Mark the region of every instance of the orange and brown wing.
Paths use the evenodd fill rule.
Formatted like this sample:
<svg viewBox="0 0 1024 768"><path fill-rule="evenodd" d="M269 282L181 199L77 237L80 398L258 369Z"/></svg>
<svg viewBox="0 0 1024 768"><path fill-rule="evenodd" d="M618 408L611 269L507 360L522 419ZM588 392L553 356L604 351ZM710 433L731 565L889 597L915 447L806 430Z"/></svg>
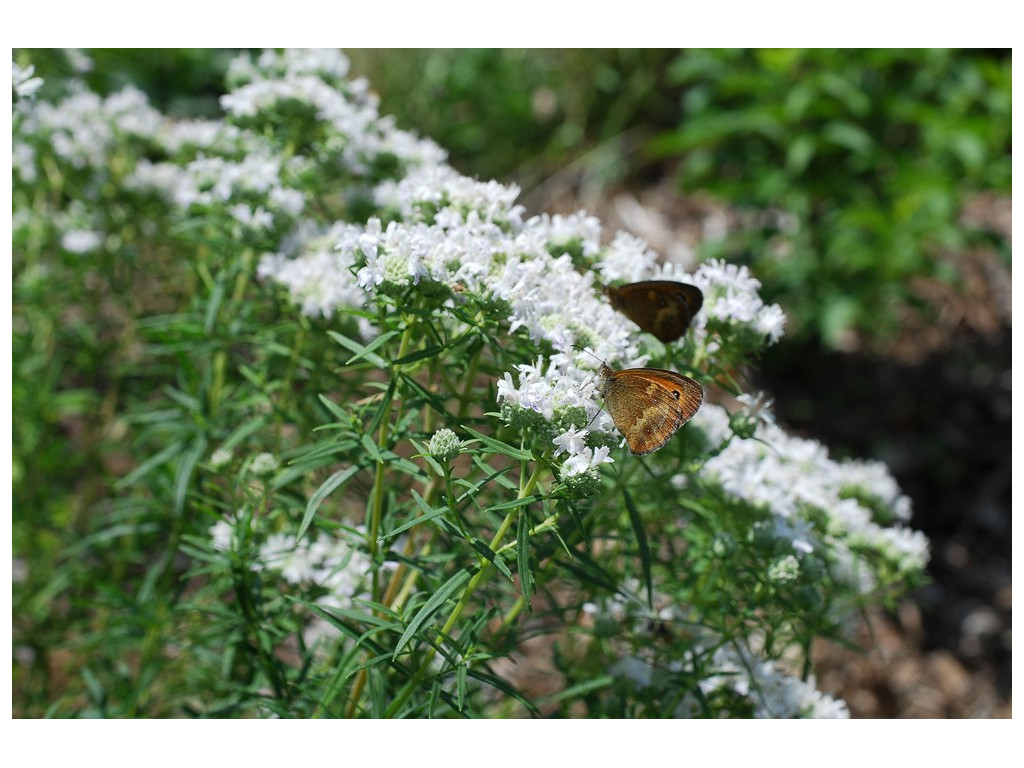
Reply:
<svg viewBox="0 0 1024 768"><path fill-rule="evenodd" d="M664 342L674 341L683 335L703 304L703 295L697 287L676 281L644 281L606 289L611 305L635 323L643 330L651 333Z"/></svg>
<svg viewBox="0 0 1024 768"><path fill-rule="evenodd" d="M650 453L666 444L672 435L696 413L702 403L703 389L696 381L674 372L657 369L640 368L614 372L609 376L605 388L605 405L616 426L625 437L630 450L635 454L641 455Z"/></svg>

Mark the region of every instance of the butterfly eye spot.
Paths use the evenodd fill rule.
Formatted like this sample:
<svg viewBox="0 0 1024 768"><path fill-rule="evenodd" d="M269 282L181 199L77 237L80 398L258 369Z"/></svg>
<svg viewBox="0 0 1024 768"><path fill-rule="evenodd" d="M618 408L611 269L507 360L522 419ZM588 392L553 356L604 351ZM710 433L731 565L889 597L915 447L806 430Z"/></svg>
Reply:
<svg viewBox="0 0 1024 768"><path fill-rule="evenodd" d="M675 399L678 400L680 399L681 393L678 389L675 389L671 391Z"/></svg>

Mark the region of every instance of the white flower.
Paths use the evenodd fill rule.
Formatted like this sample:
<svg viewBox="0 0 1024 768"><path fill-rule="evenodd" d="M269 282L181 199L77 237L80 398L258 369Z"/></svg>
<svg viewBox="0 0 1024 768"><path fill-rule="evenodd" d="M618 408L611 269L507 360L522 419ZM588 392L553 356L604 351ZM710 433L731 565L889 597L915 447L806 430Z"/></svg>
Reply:
<svg viewBox="0 0 1024 768"><path fill-rule="evenodd" d="M213 548L218 551L227 551L231 549L234 528L236 524L236 520L235 516L229 516L221 519L208 530L212 541Z"/></svg>
<svg viewBox="0 0 1024 768"><path fill-rule="evenodd" d="M582 453L586 446L586 438L590 431L585 428L578 429L570 427L567 431L556 437L553 441L557 447L555 454L568 453L573 455Z"/></svg>
<svg viewBox="0 0 1024 768"><path fill-rule="evenodd" d="M211 455L209 460L211 468L218 470L224 467L232 460L233 456L231 450L222 447L215 450Z"/></svg>
<svg viewBox="0 0 1024 768"><path fill-rule="evenodd" d="M43 84L42 78L37 77L33 77L34 69L32 65L22 68L16 62L12 62L12 86L13 92L17 99L24 99L33 97Z"/></svg>
<svg viewBox="0 0 1024 768"><path fill-rule="evenodd" d="M273 215L261 207L254 209L250 206L245 204L239 204L228 208L229 214L237 221L253 229L268 229L272 227L274 222Z"/></svg>
<svg viewBox="0 0 1024 768"><path fill-rule="evenodd" d="M278 460L270 453L264 452L255 456L252 460L250 467L254 475L268 475L273 473L278 468L279 464Z"/></svg>
<svg viewBox="0 0 1024 768"><path fill-rule="evenodd" d="M91 230L77 229L66 231L62 237L61 244L64 249L69 252L79 254L84 254L96 250L102 244L102 239L101 235Z"/></svg>
<svg viewBox="0 0 1024 768"><path fill-rule="evenodd" d="M756 433L749 439L735 436L703 465L699 474L706 481L714 483L729 495L769 512L777 525L774 536L791 541L794 552L807 553L819 549L817 541L822 535L830 538L827 549L832 554L849 547L870 549L887 558L905 572L920 570L928 560L927 538L901 526L909 516L909 500L904 497L882 464L861 462L836 462L830 459L824 446L814 441L790 436L773 423L761 420L756 426ZM846 564L834 558L837 566L850 576L847 580L856 587L874 587ZM705 403L698 415L704 421L723 418L712 415L719 406ZM891 528L874 520L875 508L887 511L895 526ZM825 529L816 535L808 523L813 519L825 519ZM874 507L866 506L862 499L873 499Z"/></svg>
<svg viewBox="0 0 1024 768"><path fill-rule="evenodd" d="M583 448L579 453L571 454L562 465L560 476L564 479L583 474L591 470L597 469L601 464L614 462L609 453L609 449L606 445L594 449L587 447Z"/></svg>
<svg viewBox="0 0 1024 768"><path fill-rule="evenodd" d="M715 651L710 662L702 661L702 672L706 675L699 684L704 696L720 689L728 689L749 700L753 707L753 717L760 718L849 718L849 710L845 703L816 689L813 676L806 681L778 670L772 661L758 659L752 651L739 645L720 645ZM678 717L691 717L700 713L700 702L693 695L687 695L676 711Z"/></svg>
<svg viewBox="0 0 1024 768"><path fill-rule="evenodd" d="M265 567L280 572L289 583L295 584L314 579L317 563L306 540L297 541L293 535L282 533L270 535L260 549L260 558Z"/></svg>

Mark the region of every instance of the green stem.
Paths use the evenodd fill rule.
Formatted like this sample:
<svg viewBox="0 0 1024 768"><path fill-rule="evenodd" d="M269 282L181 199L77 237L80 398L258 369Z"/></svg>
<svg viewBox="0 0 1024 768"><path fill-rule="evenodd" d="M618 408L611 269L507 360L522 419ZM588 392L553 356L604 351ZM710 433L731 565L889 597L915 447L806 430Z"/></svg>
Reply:
<svg viewBox="0 0 1024 768"><path fill-rule="evenodd" d="M386 464L382 458L376 464L370 523L367 534L369 551L372 559L376 558L379 545L378 540L383 514ZM389 396L383 406L385 413L381 419L378 437L378 447L382 453L387 447L394 400ZM413 326L412 322L407 322L396 358L400 358L405 355L412 338ZM372 575L372 600L377 601L379 594L379 569L374 568Z"/></svg>
<svg viewBox="0 0 1024 768"><path fill-rule="evenodd" d="M457 604L439 633L442 638L448 635L468 605L475 591L490 573L490 561L482 557L477 572L470 580ZM425 675L429 664L438 651L433 645L426 649L423 659L418 670L414 676L398 694L386 711L386 717L393 717L405 702ZM531 495L536 488L545 466L544 461L538 461L534 470L528 479L521 485L517 498L521 499ZM521 508L514 508L508 512L491 541L490 548L495 550L508 531L517 515L522 512ZM523 468L525 476L526 463L524 461Z"/></svg>

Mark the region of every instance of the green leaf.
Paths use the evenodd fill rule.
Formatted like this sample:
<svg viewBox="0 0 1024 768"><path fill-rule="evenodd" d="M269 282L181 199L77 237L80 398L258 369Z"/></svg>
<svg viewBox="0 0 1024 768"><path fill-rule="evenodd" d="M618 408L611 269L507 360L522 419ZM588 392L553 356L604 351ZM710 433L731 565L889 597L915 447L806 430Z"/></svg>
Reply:
<svg viewBox="0 0 1024 768"><path fill-rule="evenodd" d="M353 465L337 472L330 476L317 490L309 500L299 529L296 538L300 540L308 528L319 506L326 497L346 482L362 468L357 465Z"/></svg>
<svg viewBox="0 0 1024 768"><path fill-rule="evenodd" d="M513 447L505 443L464 426L463 429L493 451L509 457L519 461L529 461L533 459L532 453L519 449Z"/></svg>
<svg viewBox="0 0 1024 768"><path fill-rule="evenodd" d="M651 554L643 522L628 492L624 489L623 494L632 527L636 536L641 560L641 565L648 594L649 606L653 602L653 588L651 564Z"/></svg>
<svg viewBox="0 0 1024 768"><path fill-rule="evenodd" d="M525 706L530 712L536 716L541 716L541 711L517 689L506 681L488 672L478 669L470 668L466 670L469 676L486 683L499 690L513 697Z"/></svg>
<svg viewBox="0 0 1024 768"><path fill-rule="evenodd" d="M526 509L519 514L517 544L517 563L520 581L520 587L528 609L532 614L531 596L533 591L533 577L529 562L529 543L530 517Z"/></svg>
<svg viewBox="0 0 1024 768"><path fill-rule="evenodd" d="M208 441L204 435L199 435L195 440L191 448L185 455L177 470L174 487L174 497L173 508L176 515L181 513L184 507L186 495L196 466L201 458L205 453Z"/></svg>
<svg viewBox="0 0 1024 768"><path fill-rule="evenodd" d="M434 345L421 350L416 351L399 358L392 361L392 365L402 365L428 358L433 357L444 351L445 347Z"/></svg>
<svg viewBox="0 0 1024 768"><path fill-rule="evenodd" d="M183 449L183 442L176 442L171 444L149 459L114 484L114 488L120 491L132 485L155 468L169 461Z"/></svg>
<svg viewBox="0 0 1024 768"><path fill-rule="evenodd" d="M583 682L565 689L543 700L543 704L553 704L568 699L579 697L592 692L598 690L614 685L616 678L606 675L587 680Z"/></svg>
<svg viewBox="0 0 1024 768"><path fill-rule="evenodd" d="M323 394L318 394L317 398L328 410L338 422L345 423L349 421L351 415L346 409L330 400Z"/></svg>
<svg viewBox="0 0 1024 768"><path fill-rule="evenodd" d="M382 334L374 339L365 347L363 351L358 353L345 362L345 366L350 365L355 362L372 353L392 338L400 334L397 330L393 330Z"/></svg>
<svg viewBox="0 0 1024 768"><path fill-rule="evenodd" d="M235 446L241 443L246 437L262 428L266 424L268 420L266 416L261 415L244 422L230 434L228 438L221 444L221 448L229 450L233 450Z"/></svg>
<svg viewBox="0 0 1024 768"><path fill-rule="evenodd" d="M432 510L414 489L412 493L417 502L425 514L415 516L396 528L380 536L379 540L384 541L420 524L428 522L445 514L447 507L440 507Z"/></svg>
<svg viewBox="0 0 1024 768"><path fill-rule="evenodd" d="M351 358L347 364L351 364L352 361L364 358L370 363L380 368L384 369L388 367L387 362L369 347L347 337L342 334L330 329L327 333L332 339L342 346L356 354L355 357ZM371 345L378 342L383 337L388 335L384 333L381 337L377 337ZM394 335L398 331L391 331L390 334Z"/></svg>
<svg viewBox="0 0 1024 768"><path fill-rule="evenodd" d="M449 420L453 418L444 407L444 402L435 393L431 393L413 378L403 373L399 373L401 380L406 388L415 393L427 403L436 411L444 416Z"/></svg>
<svg viewBox="0 0 1024 768"><path fill-rule="evenodd" d="M467 664L459 664L456 669L456 684L457 692L456 699L459 711L463 711L467 690Z"/></svg>
<svg viewBox="0 0 1024 768"><path fill-rule="evenodd" d="M485 479L480 482L476 487L481 487L492 480L496 482L503 488L510 491L517 492L519 487L511 480L503 475L510 470L509 466L500 470L496 470L486 463L482 457L474 453L472 457L473 463L486 474Z"/></svg>
<svg viewBox="0 0 1024 768"><path fill-rule="evenodd" d="M484 512L493 512L506 511L530 504L540 499L534 495L524 497L489 507Z"/></svg>
<svg viewBox="0 0 1024 768"><path fill-rule="evenodd" d="M418 453L413 458L418 457L424 459L435 472L438 477L444 477L444 468L430 455L428 446L420 442L410 438L410 443L417 449Z"/></svg>
<svg viewBox="0 0 1024 768"><path fill-rule="evenodd" d="M589 536L577 509L572 500L568 499L564 499L559 503L563 504L568 509L570 516L577 528L580 532L585 543L589 544Z"/></svg>
<svg viewBox="0 0 1024 768"><path fill-rule="evenodd" d="M203 328L206 335L211 335L216 323L216 319L225 294L223 282L219 280L214 285L209 298L204 320Z"/></svg>
<svg viewBox="0 0 1024 768"><path fill-rule="evenodd" d="M364 433L361 438L361 444L369 458L374 462L379 462L383 461L383 456L380 450L369 434Z"/></svg>
<svg viewBox="0 0 1024 768"><path fill-rule="evenodd" d="M396 659L403 648L419 630L444 604L450 597L464 586L471 579L471 574L467 569L462 569L457 572L434 593L420 609L412 620L399 640L392 655L392 659Z"/></svg>
<svg viewBox="0 0 1024 768"><path fill-rule="evenodd" d="M489 546L479 539L469 539L470 545L493 565L514 584L514 578L511 572L505 564L501 556L492 550Z"/></svg>

